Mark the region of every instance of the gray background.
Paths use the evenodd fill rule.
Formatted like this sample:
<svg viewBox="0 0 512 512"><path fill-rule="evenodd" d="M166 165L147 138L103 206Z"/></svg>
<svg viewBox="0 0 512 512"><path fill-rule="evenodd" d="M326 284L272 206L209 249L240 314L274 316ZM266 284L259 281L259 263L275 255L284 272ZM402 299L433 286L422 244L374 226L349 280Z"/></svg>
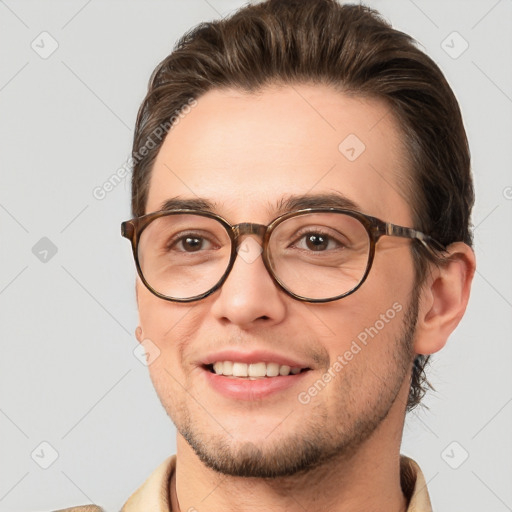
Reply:
<svg viewBox="0 0 512 512"><path fill-rule="evenodd" d="M28 1L0 0L0 175L0 313L1 317L0 398L0 511L39 511L92 502L116 511L159 463L175 449L174 428L157 399L145 367L134 354L137 316L134 294L134 269L128 242L119 236L119 223L129 217L129 183L126 179L99 201L92 193L124 164L129 154L136 113L153 67L170 52L175 40L195 23L223 16L244 3L236 0L141 1ZM425 474L435 511L512 511L512 479L511 274L512 152L511 148L512 92L512 0L452 1L375 0L367 3L380 10L396 27L413 35L442 68L460 100L471 144L477 199L473 217L478 268L468 312L445 349L435 356L430 375L437 390L425 400L430 409L421 409L407 417L402 452L418 460ZM59 47L49 56L53 44Z"/></svg>

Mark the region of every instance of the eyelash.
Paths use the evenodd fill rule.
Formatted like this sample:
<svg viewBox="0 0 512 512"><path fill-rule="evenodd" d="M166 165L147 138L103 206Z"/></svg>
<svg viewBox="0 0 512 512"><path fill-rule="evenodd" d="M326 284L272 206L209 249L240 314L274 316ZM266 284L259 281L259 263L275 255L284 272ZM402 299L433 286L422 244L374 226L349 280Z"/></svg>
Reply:
<svg viewBox="0 0 512 512"><path fill-rule="evenodd" d="M330 234L325 231L319 229L315 230L316 229L307 228L308 230L298 234L294 238L292 245L296 245L298 241L303 240L307 236L312 234L320 236L328 239L328 242L332 242L336 244L338 248L345 246L340 241ZM313 252L312 250L307 252Z"/></svg>
<svg viewBox="0 0 512 512"><path fill-rule="evenodd" d="M166 244L166 248L169 252L173 247L182 242L188 238L196 238L210 242L213 246L213 242L206 237L198 233L192 232L188 232L190 233L180 234L175 236ZM181 252L190 252L182 250Z"/></svg>

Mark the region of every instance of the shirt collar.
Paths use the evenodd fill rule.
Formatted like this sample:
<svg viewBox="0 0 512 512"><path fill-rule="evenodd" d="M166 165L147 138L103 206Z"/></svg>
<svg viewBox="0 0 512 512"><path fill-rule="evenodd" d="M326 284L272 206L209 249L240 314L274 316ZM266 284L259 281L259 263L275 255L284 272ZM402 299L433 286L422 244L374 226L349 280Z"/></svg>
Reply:
<svg viewBox="0 0 512 512"><path fill-rule="evenodd" d="M404 494L409 501L407 512L432 512L432 508L424 476L419 466L414 460L402 455L400 458L400 474L402 490Z"/></svg>
<svg viewBox="0 0 512 512"><path fill-rule="evenodd" d="M145 512L149 509L153 512L171 512L169 500L169 482L176 466L176 456L174 455L164 460L139 488L131 495L122 508L120 512ZM414 460L401 455L400 462L401 485L405 496L410 500L407 512L433 512L424 476L418 464Z"/></svg>
<svg viewBox="0 0 512 512"><path fill-rule="evenodd" d="M160 464L146 480L129 498L124 505L120 512L146 512L149 510L153 512L171 512L169 500L169 482L176 465L176 454L169 457Z"/></svg>

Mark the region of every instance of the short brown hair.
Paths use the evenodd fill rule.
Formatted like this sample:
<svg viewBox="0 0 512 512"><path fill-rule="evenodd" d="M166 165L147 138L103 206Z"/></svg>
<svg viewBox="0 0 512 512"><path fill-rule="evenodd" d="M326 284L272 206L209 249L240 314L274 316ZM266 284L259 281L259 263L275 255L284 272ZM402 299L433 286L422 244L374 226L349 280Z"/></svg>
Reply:
<svg viewBox="0 0 512 512"><path fill-rule="evenodd" d="M157 66L150 79L148 91L138 112L133 143L132 210L134 216L144 215L152 165L164 139L160 139L143 153L138 151L164 127L169 128L169 119L177 119L181 110L189 101L217 88L235 88L252 93L273 84L322 83L349 94L377 98L386 101L401 127L410 171L411 184L406 195L413 214L414 227L428 234L446 246L458 240L472 245L470 215L474 200L468 144L457 100L438 66L418 48L411 37L392 28L374 9L361 5L341 5L335 0L270 0L244 7L228 18L198 25L179 40L172 53ZM409 411L419 403L429 385L424 370L430 356L418 355L414 361L408 405ZM412 244L417 287L421 286L431 262L439 263L419 245Z"/></svg>

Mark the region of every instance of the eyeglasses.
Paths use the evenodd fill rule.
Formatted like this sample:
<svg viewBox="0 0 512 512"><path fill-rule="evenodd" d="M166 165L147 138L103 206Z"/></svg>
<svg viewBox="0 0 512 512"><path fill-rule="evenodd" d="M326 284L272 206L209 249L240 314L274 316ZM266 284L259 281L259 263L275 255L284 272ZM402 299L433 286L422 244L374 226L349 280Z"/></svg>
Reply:
<svg viewBox="0 0 512 512"><path fill-rule="evenodd" d="M122 235L131 241L137 272L145 286L155 295L165 300L177 302L191 302L206 298L220 288L227 278L238 254L245 259L240 249L243 236L250 235L262 239L261 254L265 267L277 286L294 299L307 302L320 303L338 300L356 291L368 277L375 255L375 246L382 236L394 236L416 240L431 252L446 250L439 242L417 230L392 224L353 210L330 208L308 208L280 215L267 226L253 223L230 224L220 216L210 212L185 209L155 212L123 222L121 226Z"/></svg>

